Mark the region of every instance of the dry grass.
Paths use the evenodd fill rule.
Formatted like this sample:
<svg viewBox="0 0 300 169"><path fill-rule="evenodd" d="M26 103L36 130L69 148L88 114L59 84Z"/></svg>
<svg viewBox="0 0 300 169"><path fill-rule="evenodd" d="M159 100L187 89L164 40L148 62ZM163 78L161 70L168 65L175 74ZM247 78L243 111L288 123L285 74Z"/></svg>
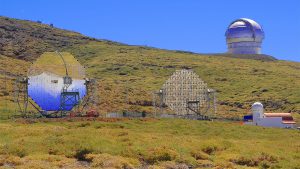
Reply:
<svg viewBox="0 0 300 169"><path fill-rule="evenodd" d="M76 121L36 121L32 123L24 123L21 121L1 121L0 128L0 154L3 158L0 162L1 166L10 165L18 166L21 168L32 163L38 163L38 167L45 163L49 166L56 168L58 166L77 166L81 167L85 165L97 168L105 167L109 168L135 168L143 166L147 166L152 168L175 167L193 166L194 167L235 168L258 167L267 166L275 168L295 168L299 166L300 156L299 131L294 130L280 129L264 128L252 126L243 126L234 123L197 121L168 119L146 120L131 120L127 119L123 121L116 121L108 122L99 120L84 122ZM4 160L12 158L11 162Z"/></svg>

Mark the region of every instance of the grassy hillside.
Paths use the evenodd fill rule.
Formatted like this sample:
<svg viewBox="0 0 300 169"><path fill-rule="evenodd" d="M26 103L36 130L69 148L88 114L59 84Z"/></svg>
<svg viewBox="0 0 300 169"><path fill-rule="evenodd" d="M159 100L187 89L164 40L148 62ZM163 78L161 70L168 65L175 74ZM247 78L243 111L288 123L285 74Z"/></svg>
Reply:
<svg viewBox="0 0 300 169"><path fill-rule="evenodd" d="M117 119L105 119L110 121L101 120L95 121L91 120L85 121L73 119L69 120L65 119L65 121L41 121L19 120L15 122L0 122L0 167L33 168L82 168L86 167L105 168L138 168L143 166L153 168L174 168L179 167L183 168L189 166L195 168L285 168L295 169L300 167L300 146L299 142L300 136L298 131L294 130L263 128L259 127L243 126L238 123L211 122L184 120L164 119L159 120L155 119L133 120L124 119L121 121Z"/></svg>
<svg viewBox="0 0 300 169"><path fill-rule="evenodd" d="M283 61L274 61L270 62L258 60L231 58L219 56L213 56L192 54L173 51L169 51L142 47L114 45L107 43L101 43L97 42L79 46L68 50L72 53L77 56L80 62L85 65L90 76L102 79L102 87L105 100L112 95L121 95L127 82L129 90L132 94L131 101L134 105L139 105L137 102L141 103L151 101L151 92L160 88L167 79L176 69L180 69L184 67L191 67L208 85L208 86L217 90L220 107L220 111L224 108L228 108L226 113L233 113L241 111L246 111L251 103L258 100L263 102L269 111L278 111L299 112L300 108L300 93L296 92L299 88L299 82L300 71L299 73L300 64L298 63ZM104 90L107 85L110 89Z"/></svg>
<svg viewBox="0 0 300 169"><path fill-rule="evenodd" d="M3 118L7 119L7 117L15 113L16 108L17 110L17 106L14 102L14 82L18 75L22 76L25 75L27 70L30 65L30 63L25 61L4 56L0 55L0 107L0 119L4 119Z"/></svg>
<svg viewBox="0 0 300 169"><path fill-rule="evenodd" d="M154 111L151 105L153 91L158 90L168 78L175 70L187 67L191 68L207 83L209 87L217 90L218 94L218 114L224 116L237 117L247 113L251 104L255 101L262 101L266 107L267 111L282 112L300 112L300 94L299 90L300 78L300 63L285 61L279 61L264 55L243 56L231 55L206 55L180 51L171 51L146 47L135 46L131 46L104 40L97 40L72 32L49 27L49 26L33 22L16 20L7 18L0 18L0 23L5 26L0 26L1 36L1 41L0 52L3 56L0 63L6 65L7 62L13 65L6 68L4 72L24 74L30 65L26 60L33 61L42 53L58 49L64 52L69 52L75 56L86 68L89 77L95 78L99 80L98 92L100 96L99 112L130 111L144 111L150 113ZM10 98L8 102L1 98L2 105L7 104L11 104L12 99ZM23 45L27 45L22 52L13 53L23 48ZM9 67L19 66L19 69L13 70ZM19 43L21 39L29 42ZM11 91L7 97L12 96ZM12 58L23 58L17 60ZM13 37L9 36L13 33Z"/></svg>
<svg viewBox="0 0 300 169"><path fill-rule="evenodd" d="M49 25L39 23L30 21L19 20L0 16L0 54L11 57L25 60L32 61L38 57L46 51L54 51L60 49L66 48L76 44L83 44L89 41L93 41L93 39L83 36L78 33L54 28Z"/></svg>

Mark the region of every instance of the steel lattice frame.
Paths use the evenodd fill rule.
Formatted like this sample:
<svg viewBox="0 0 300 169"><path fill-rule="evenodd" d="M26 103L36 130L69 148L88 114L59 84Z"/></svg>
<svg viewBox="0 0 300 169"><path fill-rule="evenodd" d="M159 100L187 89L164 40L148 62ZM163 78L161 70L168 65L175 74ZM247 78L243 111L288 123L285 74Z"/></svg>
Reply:
<svg viewBox="0 0 300 169"><path fill-rule="evenodd" d="M162 102L167 106L174 112L179 116L194 115L202 115L206 113L211 108L215 109L215 104L214 97L210 97L215 95L214 91L208 88L206 83L195 73L190 69L183 69L175 71L173 74L165 83L159 93L162 95ZM214 103L213 107L210 106L212 101L213 105Z"/></svg>
<svg viewBox="0 0 300 169"><path fill-rule="evenodd" d="M86 79L86 80L85 84L87 88L87 92L85 97L83 99L80 105L81 106L80 109L81 112L88 111L96 109L99 103L99 96L97 95L98 93L98 88L97 90L98 85L98 81L95 79Z"/></svg>
<svg viewBox="0 0 300 169"><path fill-rule="evenodd" d="M14 87L14 99L15 103L17 103L19 111L24 118L27 114L27 110L29 101L28 90L28 78L26 77L19 77L15 80Z"/></svg>

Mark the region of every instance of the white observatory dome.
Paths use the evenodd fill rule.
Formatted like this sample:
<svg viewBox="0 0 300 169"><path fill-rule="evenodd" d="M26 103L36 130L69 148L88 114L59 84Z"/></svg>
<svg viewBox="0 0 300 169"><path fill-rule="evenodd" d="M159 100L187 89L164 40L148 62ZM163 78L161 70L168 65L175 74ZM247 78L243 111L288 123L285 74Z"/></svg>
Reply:
<svg viewBox="0 0 300 169"><path fill-rule="evenodd" d="M261 26L256 22L250 19L245 18L241 18L234 21L229 25L225 34L228 48L228 53L239 54L260 54L261 52L261 47L262 41L264 38L264 32Z"/></svg>
<svg viewBox="0 0 300 169"><path fill-rule="evenodd" d="M255 102L252 106L251 108L254 109L263 109L264 108L262 103L259 102Z"/></svg>
<svg viewBox="0 0 300 169"><path fill-rule="evenodd" d="M261 118L263 117L264 112L264 108L263 104L259 102L255 102L252 106L251 109L253 116L254 119Z"/></svg>

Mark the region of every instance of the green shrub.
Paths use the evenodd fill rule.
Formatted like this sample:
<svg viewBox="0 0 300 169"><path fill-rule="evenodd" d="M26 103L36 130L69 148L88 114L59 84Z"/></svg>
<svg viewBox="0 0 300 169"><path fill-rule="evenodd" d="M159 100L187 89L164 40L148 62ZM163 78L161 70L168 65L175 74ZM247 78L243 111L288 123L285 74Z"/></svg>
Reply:
<svg viewBox="0 0 300 169"><path fill-rule="evenodd" d="M25 149L21 148L17 148L12 150L11 149L10 154L11 154L15 156L17 156L21 158L25 157L27 154L28 156L28 154Z"/></svg>
<svg viewBox="0 0 300 169"><path fill-rule="evenodd" d="M86 157L86 155L92 153L93 151L89 149L85 148L77 150L74 156L74 158L75 158L79 161L84 161L91 162L91 161L90 159Z"/></svg>
<svg viewBox="0 0 300 169"><path fill-rule="evenodd" d="M202 147L202 151L209 155L215 154L215 152L219 151L223 150L222 149L214 145L209 145L207 146L203 148Z"/></svg>
<svg viewBox="0 0 300 169"><path fill-rule="evenodd" d="M260 166L262 168L270 168L272 164L278 163L278 158L274 156L270 155L266 153L261 153L258 157L248 158L242 156L237 159L234 159L230 161L236 164L252 167L255 167Z"/></svg>
<svg viewBox="0 0 300 169"><path fill-rule="evenodd" d="M138 168L140 165L139 161L135 159L122 157L123 156L115 156L108 154L88 154L87 157L91 162L91 166L97 168L107 168L126 169L131 169Z"/></svg>
<svg viewBox="0 0 300 169"><path fill-rule="evenodd" d="M204 153L204 152L197 150L199 151L195 150L191 152L191 156L195 158L197 160L208 160L209 159L209 155Z"/></svg>
<svg viewBox="0 0 300 169"><path fill-rule="evenodd" d="M258 166L259 162L258 160L244 157L243 156L241 157L237 158L239 159L234 159L230 161L234 163L236 164L246 166L253 167Z"/></svg>
<svg viewBox="0 0 300 169"><path fill-rule="evenodd" d="M51 155L58 155L59 154L59 150L57 149L51 148L48 150L48 154Z"/></svg>
<svg viewBox="0 0 300 169"><path fill-rule="evenodd" d="M144 160L149 164L154 164L163 161L172 161L176 159L179 155L176 151L172 150L173 149L162 147L164 148L159 148L151 149L147 152L149 153L145 155Z"/></svg>
<svg viewBox="0 0 300 169"><path fill-rule="evenodd" d="M263 152L262 154L261 152L261 154L258 158L259 161L266 161L272 163L277 163L278 162L278 158L269 154Z"/></svg>
<svg viewBox="0 0 300 169"><path fill-rule="evenodd" d="M87 122L88 123L82 123L77 126L79 127L84 127L92 125L91 124Z"/></svg>
<svg viewBox="0 0 300 169"><path fill-rule="evenodd" d="M120 136L127 136L128 134L128 132L121 132L117 135Z"/></svg>

